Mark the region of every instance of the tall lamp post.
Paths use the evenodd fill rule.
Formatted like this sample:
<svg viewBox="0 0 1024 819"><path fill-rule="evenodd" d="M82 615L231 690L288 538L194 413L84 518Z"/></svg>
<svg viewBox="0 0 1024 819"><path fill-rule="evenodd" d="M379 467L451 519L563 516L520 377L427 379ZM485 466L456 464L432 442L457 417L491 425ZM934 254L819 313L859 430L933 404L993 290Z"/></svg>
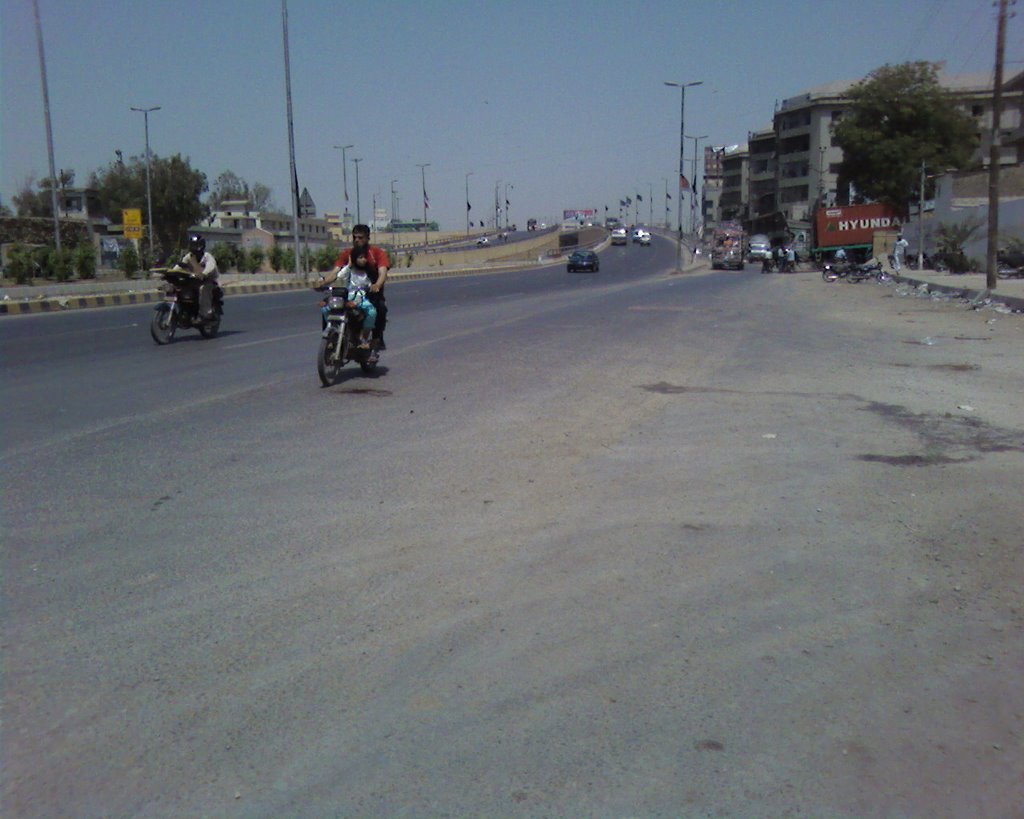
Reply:
<svg viewBox="0 0 1024 819"><path fill-rule="evenodd" d="M425 168L430 166L431 163L416 164L421 170L421 176L423 199L423 216L424 238L424 246L426 246L428 241L427 216L428 200L425 184Z"/></svg>
<svg viewBox="0 0 1024 819"><path fill-rule="evenodd" d="M677 270L682 270L682 198L681 194L685 165L684 151L685 145L685 88L702 85L702 81L684 83L664 81L664 85L672 87L678 87L681 92L680 123L679 184L678 192L677 245L677 253L676 264Z"/></svg>
<svg viewBox="0 0 1024 819"><path fill-rule="evenodd" d="M335 145L334 148L342 151L343 159L343 194L344 200L342 221L344 224L345 218L348 214L348 202L349 200L347 188L347 170L346 153L347 149L354 147L351 143L350 145L341 146Z"/></svg>
<svg viewBox="0 0 1024 819"><path fill-rule="evenodd" d="M148 108L144 108L130 107L132 111L144 113L145 150L146 156L146 187L148 220L150 263L151 265L154 254L153 214L152 207L151 190L150 169L150 154L148 130L148 114L154 111L161 110L161 105Z"/></svg>
<svg viewBox="0 0 1024 819"><path fill-rule="evenodd" d="M472 171L465 173L465 182L466 204L467 208L466 213L466 232L467 238L470 234L470 215L471 207L469 197L469 190L468 183L469 177L473 175Z"/></svg>
<svg viewBox="0 0 1024 819"><path fill-rule="evenodd" d="M364 160L361 158L354 158L353 162L355 166L356 178L356 224L362 224L361 216L360 197L359 168L359 163Z"/></svg>
<svg viewBox="0 0 1024 819"><path fill-rule="evenodd" d="M694 140L694 153L692 163L691 177L690 181L691 185L691 213L690 226L691 234L694 234L696 230L696 221L695 217L697 188L696 184L697 168L697 147L700 140L707 139L709 135L691 136L687 135L686 138Z"/></svg>

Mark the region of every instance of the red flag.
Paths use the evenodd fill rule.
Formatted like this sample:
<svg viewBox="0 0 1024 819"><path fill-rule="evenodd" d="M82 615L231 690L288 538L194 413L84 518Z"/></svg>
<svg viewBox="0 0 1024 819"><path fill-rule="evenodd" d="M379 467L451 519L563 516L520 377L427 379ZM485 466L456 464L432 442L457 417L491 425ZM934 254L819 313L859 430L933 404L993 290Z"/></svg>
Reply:
<svg viewBox="0 0 1024 819"><path fill-rule="evenodd" d="M680 190L688 190L690 187L689 183L685 176L685 175L680 174Z"/></svg>

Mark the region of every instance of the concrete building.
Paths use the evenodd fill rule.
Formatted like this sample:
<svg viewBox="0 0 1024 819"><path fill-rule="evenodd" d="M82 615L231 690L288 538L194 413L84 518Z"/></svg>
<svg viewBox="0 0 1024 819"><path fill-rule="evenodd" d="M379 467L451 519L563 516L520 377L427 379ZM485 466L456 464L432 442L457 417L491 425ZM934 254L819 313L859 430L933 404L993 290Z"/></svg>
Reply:
<svg viewBox="0 0 1024 819"><path fill-rule="evenodd" d="M227 200L201 224L190 227L189 231L204 236L209 247L218 242L222 242L246 249L258 247L268 250L278 244L289 247L294 244L294 233L293 218L290 214L250 210L248 200ZM303 205L303 211L308 214L299 218L299 240L308 250L315 251L329 244L338 244L331 231L332 224L325 218L317 218L315 206L310 198Z"/></svg>
<svg viewBox="0 0 1024 819"><path fill-rule="evenodd" d="M704 202L706 223L740 218L750 231L788 240L809 235L813 213L818 207L847 203L851 192L839 189L838 181L843 151L833 143L833 128L850 108L849 91L856 81L835 81L783 100L777 107L771 127L750 133L746 150L722 152L722 188L718 206L712 210L708 197ZM988 166L993 113L993 86L989 74L952 75L939 74L939 80L961 109L977 123L978 149L973 158L974 166L983 168ZM1006 167L1020 166L1024 160L1024 71L1004 83L1002 115L1000 121L1000 166Z"/></svg>

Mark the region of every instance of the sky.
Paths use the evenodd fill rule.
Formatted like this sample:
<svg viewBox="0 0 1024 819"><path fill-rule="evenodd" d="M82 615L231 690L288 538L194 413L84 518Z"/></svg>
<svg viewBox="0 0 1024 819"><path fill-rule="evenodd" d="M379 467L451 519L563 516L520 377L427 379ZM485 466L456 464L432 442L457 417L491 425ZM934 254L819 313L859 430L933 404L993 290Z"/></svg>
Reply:
<svg viewBox="0 0 1024 819"><path fill-rule="evenodd" d="M991 0L730 0L520 2L286 0L297 177L321 213L341 211L343 201L342 151L333 146L346 145L349 209L356 212L356 158L359 170L360 213L368 222L374 203L389 208L394 187L401 219L423 217L422 181L425 176L430 217L444 230L465 229L468 181L472 221L494 215L495 194L509 201L509 220L522 227L528 217L554 222L566 208L616 212L620 200L640 194L639 220L663 220L667 189L674 210L680 151L680 91L664 82L700 83L685 94L685 131L703 146L745 144L748 133L769 125L778 102L834 80L858 80L882 65L915 60L942 62L949 73L993 73L997 18ZM56 168L74 170L80 186L122 152L126 158L145 153L143 115L129 109L161 106L149 116L150 150L163 158L179 153L213 182L223 170L270 187L276 204L291 213L282 0L39 0ZM0 200L7 205L28 179L49 176L42 85L32 0L0 0ZM1024 38L1019 15L1008 21L1006 75L1024 70ZM690 178L695 140L686 139L685 173Z"/></svg>

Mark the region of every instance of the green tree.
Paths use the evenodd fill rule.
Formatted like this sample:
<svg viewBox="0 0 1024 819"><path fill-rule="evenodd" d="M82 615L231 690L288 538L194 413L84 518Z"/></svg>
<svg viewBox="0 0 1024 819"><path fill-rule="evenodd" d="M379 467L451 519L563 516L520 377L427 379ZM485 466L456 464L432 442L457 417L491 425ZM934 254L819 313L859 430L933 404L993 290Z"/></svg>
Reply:
<svg viewBox="0 0 1024 819"><path fill-rule="evenodd" d="M97 258L96 248L90 243L77 245L73 252L73 267L78 277L83 280L96 278Z"/></svg>
<svg viewBox="0 0 1024 819"><path fill-rule="evenodd" d="M254 247L245 252L244 269L248 272L254 274L259 271L262 266L265 256L264 250L259 247Z"/></svg>
<svg viewBox="0 0 1024 819"><path fill-rule="evenodd" d="M217 242L210 250L216 261L219 270L225 272L241 265L241 255L243 251L231 244L224 242Z"/></svg>
<svg viewBox="0 0 1024 819"><path fill-rule="evenodd" d="M14 243L8 251L7 273L18 284L30 284L35 274L35 266L32 249L19 243Z"/></svg>
<svg viewBox="0 0 1024 819"><path fill-rule="evenodd" d="M127 242L122 249L119 258L119 267L128 279L133 278L138 271L140 262L138 253L136 250L133 242Z"/></svg>
<svg viewBox="0 0 1024 819"><path fill-rule="evenodd" d="M339 254L339 250L334 246L329 244L317 251L314 258L315 270L319 272L324 272L333 269L336 260Z"/></svg>
<svg viewBox="0 0 1024 819"><path fill-rule="evenodd" d="M268 253L268 260L274 273L281 271L284 261L284 251L281 246L275 244Z"/></svg>
<svg viewBox="0 0 1024 819"><path fill-rule="evenodd" d="M219 209L225 200L246 200L251 209L257 211L272 210L274 206L272 202L272 193L270 188L258 182L251 185L232 171L226 170L217 177L211 188L207 203L211 210Z"/></svg>
<svg viewBox="0 0 1024 819"><path fill-rule="evenodd" d="M150 171L153 209L154 239L161 255L171 248L185 245L188 228L202 220L208 213L200 198L207 188L206 174L192 168L188 159L177 154L166 159L151 154ZM90 176L90 186L96 189L105 215L114 223L121 223L123 208L138 208L146 210L146 167L144 157L132 156L125 162L114 162Z"/></svg>
<svg viewBox="0 0 1024 819"><path fill-rule="evenodd" d="M51 248L50 251L49 267L57 281L62 282L66 281L70 278L74 268L74 256L73 251L63 246L61 249Z"/></svg>
<svg viewBox="0 0 1024 819"><path fill-rule="evenodd" d="M862 196L887 202L905 212L910 201L917 198L922 160L929 169L966 167L976 144L974 121L958 108L937 80L937 64L922 61L884 66L874 71L850 90L851 107L834 129L834 142L844 150L840 173L840 186L852 182Z"/></svg>
<svg viewBox="0 0 1024 819"><path fill-rule="evenodd" d="M53 212L51 191L53 182L49 176L37 182L32 174L24 179L18 192L12 198L18 216L41 217L52 217ZM60 187L68 187L74 184L75 172L71 170L63 170L59 172Z"/></svg>

